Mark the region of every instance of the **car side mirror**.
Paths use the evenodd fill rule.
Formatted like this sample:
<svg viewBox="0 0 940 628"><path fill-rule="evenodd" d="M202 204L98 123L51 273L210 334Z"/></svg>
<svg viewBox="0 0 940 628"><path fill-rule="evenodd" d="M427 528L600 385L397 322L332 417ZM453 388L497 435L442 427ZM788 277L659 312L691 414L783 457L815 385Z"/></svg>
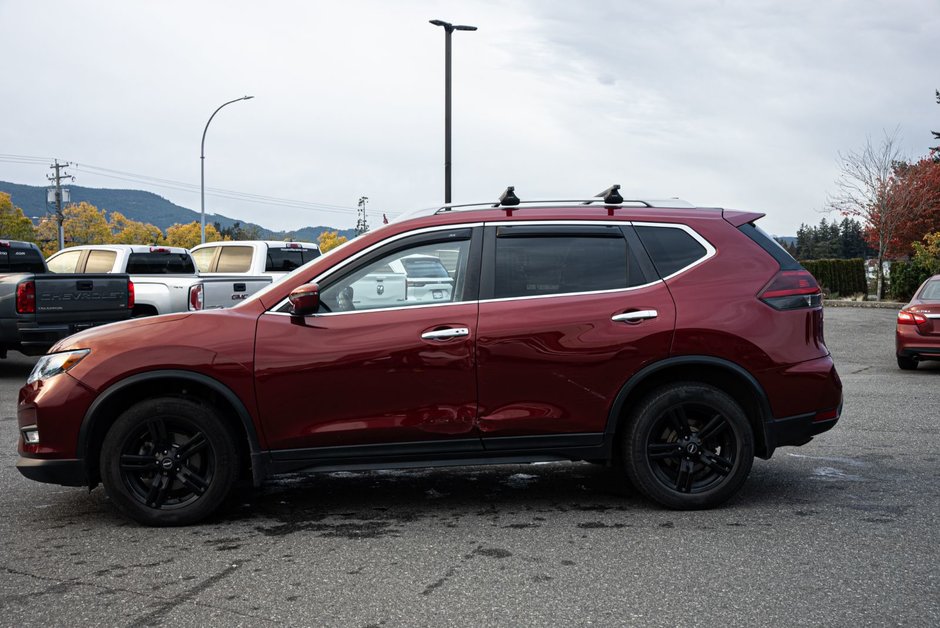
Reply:
<svg viewBox="0 0 940 628"><path fill-rule="evenodd" d="M319 308L320 301L319 288L316 283L308 283L300 286L291 291L289 296L290 308L290 314L297 316L304 316L315 313Z"/></svg>

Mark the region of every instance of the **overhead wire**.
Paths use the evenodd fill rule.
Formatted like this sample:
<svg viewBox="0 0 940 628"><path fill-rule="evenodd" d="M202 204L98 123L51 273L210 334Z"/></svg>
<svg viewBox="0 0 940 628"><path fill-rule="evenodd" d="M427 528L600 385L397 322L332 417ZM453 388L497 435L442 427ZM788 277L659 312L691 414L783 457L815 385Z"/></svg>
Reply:
<svg viewBox="0 0 940 628"><path fill-rule="evenodd" d="M306 201L261 195L220 188L205 187L206 195L230 200L316 212L321 212L346 215L358 211L356 207ZM74 170L97 176L135 183L143 183L148 185L190 193L200 192L201 186L185 182L156 177L77 162L68 162ZM17 163L29 165L50 163L54 159L41 157L0 153L0 163Z"/></svg>

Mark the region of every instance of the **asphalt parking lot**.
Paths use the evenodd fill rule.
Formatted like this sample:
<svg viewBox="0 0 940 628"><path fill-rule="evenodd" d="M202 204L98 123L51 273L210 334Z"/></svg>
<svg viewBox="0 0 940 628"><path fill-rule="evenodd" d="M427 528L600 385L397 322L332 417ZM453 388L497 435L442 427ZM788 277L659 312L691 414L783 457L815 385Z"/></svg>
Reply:
<svg viewBox="0 0 940 628"><path fill-rule="evenodd" d="M689 625L940 626L940 553L936 539L940 509L940 362L905 373L896 367L893 350L893 309L826 308L826 336L845 386L845 410L838 426L802 448L780 448L769 462L758 460L742 492L725 507L707 512L671 512L651 505L630 492L613 472L587 464L554 464L287 477L256 492L243 492L229 513L204 525L178 529L144 529L116 515L100 488L92 491L32 483L15 471L15 395L35 361L13 353L0 367L0 626L103 625L209 625L410 626Z"/></svg>

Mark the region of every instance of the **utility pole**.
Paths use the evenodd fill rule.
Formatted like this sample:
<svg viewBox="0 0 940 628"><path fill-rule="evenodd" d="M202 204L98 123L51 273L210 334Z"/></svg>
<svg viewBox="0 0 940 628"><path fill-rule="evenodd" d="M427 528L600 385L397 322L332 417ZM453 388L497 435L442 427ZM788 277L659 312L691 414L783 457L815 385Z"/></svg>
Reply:
<svg viewBox="0 0 940 628"><path fill-rule="evenodd" d="M64 249L64 231L63 226L64 220L63 207L63 201L66 202L70 201L68 189L63 190L61 186L61 179L68 179L73 180L74 177L64 172L59 172L69 165L68 163L64 164L59 164L57 158L54 163L50 168L55 170L55 174L46 178L51 182L55 181L55 188L48 190L50 194L54 193L54 200L56 207L56 217L58 228L58 250ZM49 200L49 195L47 195L47 203Z"/></svg>
<svg viewBox="0 0 940 628"><path fill-rule="evenodd" d="M366 217L366 204L369 198L365 196L361 196L358 201L358 219L356 227L356 231L357 235L361 235L367 232L369 229Z"/></svg>

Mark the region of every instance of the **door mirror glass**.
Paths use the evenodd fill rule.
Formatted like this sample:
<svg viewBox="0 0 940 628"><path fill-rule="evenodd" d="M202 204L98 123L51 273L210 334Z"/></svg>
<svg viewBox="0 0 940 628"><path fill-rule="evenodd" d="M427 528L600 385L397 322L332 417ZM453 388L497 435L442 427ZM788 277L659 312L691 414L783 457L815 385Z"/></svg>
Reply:
<svg viewBox="0 0 940 628"><path fill-rule="evenodd" d="M320 301L319 286L315 283L301 285L290 292L289 299L291 305L290 311L291 315L304 316L315 313L319 307Z"/></svg>

